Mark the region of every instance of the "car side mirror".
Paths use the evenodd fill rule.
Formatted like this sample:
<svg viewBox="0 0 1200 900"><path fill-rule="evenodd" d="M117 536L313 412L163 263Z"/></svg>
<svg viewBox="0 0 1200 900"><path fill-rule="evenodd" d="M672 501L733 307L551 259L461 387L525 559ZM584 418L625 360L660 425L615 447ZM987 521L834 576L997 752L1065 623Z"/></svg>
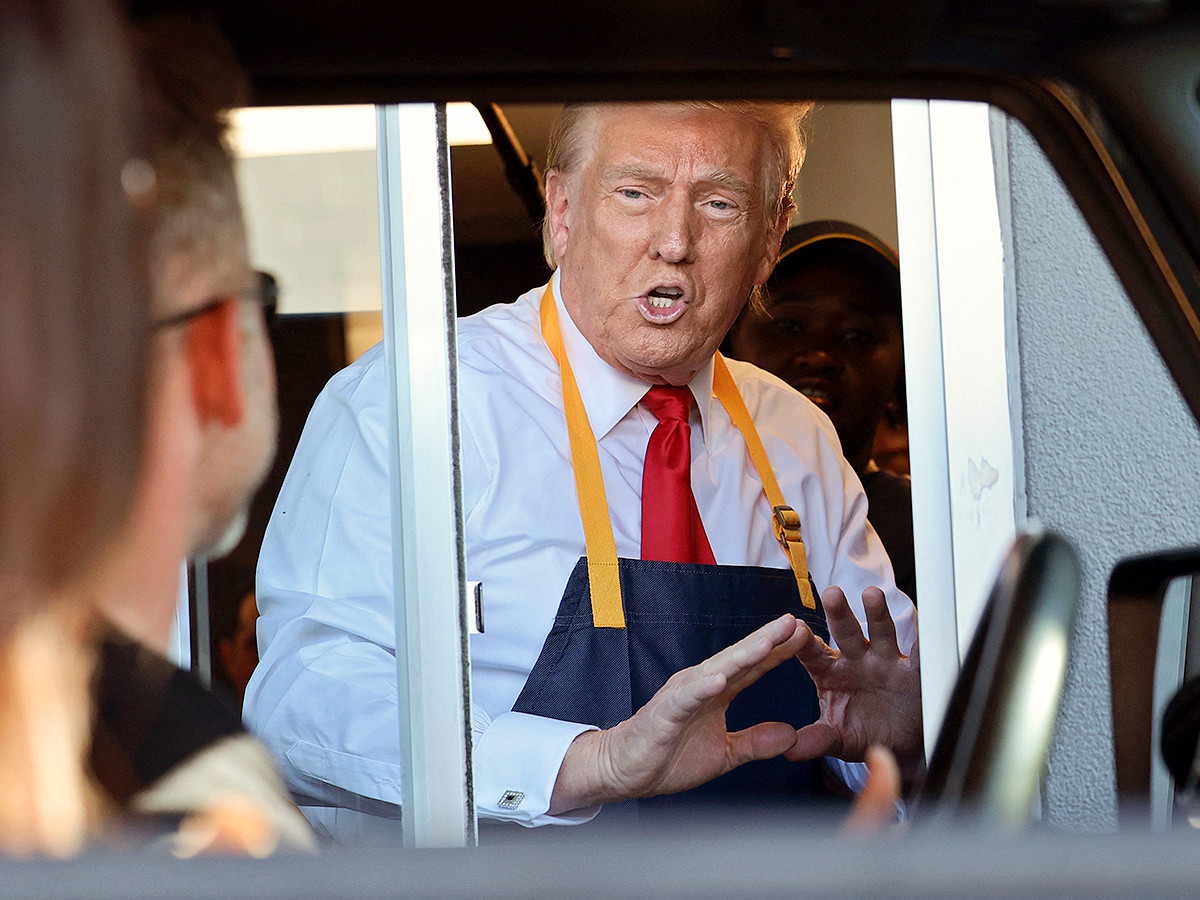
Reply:
<svg viewBox="0 0 1200 900"><path fill-rule="evenodd" d="M1026 823L1038 790L1057 716L1081 585L1079 560L1070 542L1055 533L1045 531L1018 536L1005 558L953 690L914 814L914 820L941 822L966 818L983 825L1014 829Z"/></svg>
<svg viewBox="0 0 1200 900"><path fill-rule="evenodd" d="M1156 662L1160 657L1159 637L1162 626L1164 601L1172 582L1179 578L1200 574L1200 546L1158 553L1122 560L1114 567L1108 586L1109 645L1114 745L1117 785L1118 815L1128 817L1135 812L1143 817L1151 790L1152 759L1157 750L1152 739L1154 731Z"/></svg>

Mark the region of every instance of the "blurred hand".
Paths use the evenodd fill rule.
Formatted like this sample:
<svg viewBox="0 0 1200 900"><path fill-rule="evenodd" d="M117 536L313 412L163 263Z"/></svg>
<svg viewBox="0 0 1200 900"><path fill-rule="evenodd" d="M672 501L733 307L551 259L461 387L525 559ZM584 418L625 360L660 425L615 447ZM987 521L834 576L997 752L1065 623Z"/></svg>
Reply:
<svg viewBox="0 0 1200 900"><path fill-rule="evenodd" d="M868 770L867 783L857 797L841 829L844 835L855 837L864 837L875 834L897 822L897 803L900 799L901 778L898 764L892 752L878 745L872 745L866 750L865 759Z"/></svg>

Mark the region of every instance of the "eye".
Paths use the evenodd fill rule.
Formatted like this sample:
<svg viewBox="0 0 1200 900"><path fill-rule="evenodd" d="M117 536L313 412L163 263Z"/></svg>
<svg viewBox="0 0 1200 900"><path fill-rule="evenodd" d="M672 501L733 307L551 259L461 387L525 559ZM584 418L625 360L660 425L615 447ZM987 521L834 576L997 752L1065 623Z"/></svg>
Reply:
<svg viewBox="0 0 1200 900"><path fill-rule="evenodd" d="M791 336L804 334L804 325L800 320L792 318L780 318L771 320L770 327L775 334Z"/></svg>
<svg viewBox="0 0 1200 900"><path fill-rule="evenodd" d="M632 188L622 188L617 191L624 198L631 200L638 200L644 198L646 195L640 190Z"/></svg>
<svg viewBox="0 0 1200 900"><path fill-rule="evenodd" d="M880 342L878 335L868 329L855 328L842 331L842 340L846 343L858 346L873 346Z"/></svg>
<svg viewBox="0 0 1200 900"><path fill-rule="evenodd" d="M712 214L724 218L728 218L736 215L739 211L738 204L733 200L723 197L712 197L703 202L702 207Z"/></svg>

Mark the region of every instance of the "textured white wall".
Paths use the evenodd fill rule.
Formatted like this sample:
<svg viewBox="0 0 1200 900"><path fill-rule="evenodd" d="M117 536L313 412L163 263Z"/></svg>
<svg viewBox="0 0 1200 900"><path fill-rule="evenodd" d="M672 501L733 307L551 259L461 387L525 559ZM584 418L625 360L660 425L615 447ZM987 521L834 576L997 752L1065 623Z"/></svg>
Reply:
<svg viewBox="0 0 1200 900"><path fill-rule="evenodd" d="M1018 330L1029 514L1070 538L1080 552L1084 573L1084 595L1056 738L1052 748L1043 800L1045 816L1052 824L1075 830L1097 830L1116 826L1107 651L1106 584L1113 565L1121 557L1200 542L1200 433L1107 261L1058 178L1025 129L1010 120L1007 145L1010 180Z"/></svg>

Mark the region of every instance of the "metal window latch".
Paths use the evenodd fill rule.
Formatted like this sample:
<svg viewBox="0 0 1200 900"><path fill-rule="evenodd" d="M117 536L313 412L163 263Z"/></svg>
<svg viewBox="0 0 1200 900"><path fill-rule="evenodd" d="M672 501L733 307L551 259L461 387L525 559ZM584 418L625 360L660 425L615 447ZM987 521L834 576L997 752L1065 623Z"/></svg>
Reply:
<svg viewBox="0 0 1200 900"><path fill-rule="evenodd" d="M484 620L482 590L482 581L468 581L466 586L468 598L468 634L484 634Z"/></svg>

